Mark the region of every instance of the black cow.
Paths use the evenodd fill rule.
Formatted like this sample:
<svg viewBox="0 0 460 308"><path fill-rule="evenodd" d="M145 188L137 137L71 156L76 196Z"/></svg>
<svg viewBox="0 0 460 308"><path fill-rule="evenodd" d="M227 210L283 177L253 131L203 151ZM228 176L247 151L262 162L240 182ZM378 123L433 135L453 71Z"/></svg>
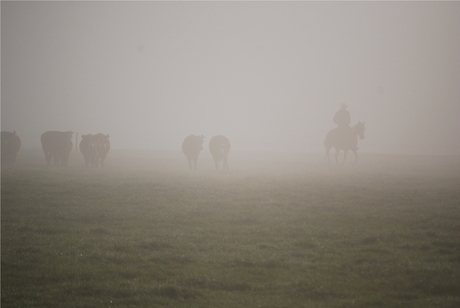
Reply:
<svg viewBox="0 0 460 308"><path fill-rule="evenodd" d="M202 134L201 136L189 135L184 140L182 144L182 150L183 152L186 156L188 160L188 165L190 170L196 170L197 168L197 160L200 153L203 148L203 139L205 138Z"/></svg>
<svg viewBox="0 0 460 308"><path fill-rule="evenodd" d="M73 132L69 131L64 132L56 131L47 131L41 135L41 142L47 164L49 165L53 158L55 165L60 165L64 166L68 164L68 158L73 146L71 139L72 139Z"/></svg>
<svg viewBox="0 0 460 308"><path fill-rule="evenodd" d="M82 139L79 146L80 150L84 157L86 167L92 166L93 167L98 167L100 163L100 167L103 167L104 161L110 148L109 135L101 134L91 135L93 134L82 135Z"/></svg>
<svg viewBox="0 0 460 308"><path fill-rule="evenodd" d="M3 131L1 133L1 163L2 165L7 164L12 164L15 162L17 154L19 151L21 147L21 141L19 137L17 136L15 131L11 132Z"/></svg>
<svg viewBox="0 0 460 308"><path fill-rule="evenodd" d="M209 149L213 157L215 163L216 169L217 171L219 168L219 163L222 159L223 163L223 170L227 170L229 169L228 164L228 156L230 149L230 144L229 140L225 136L219 135L212 137L209 143Z"/></svg>
<svg viewBox="0 0 460 308"><path fill-rule="evenodd" d="M88 167L90 166L95 167L96 165L97 148L94 136L95 135L89 134L81 136L81 140L79 146L80 151L83 155L84 156L85 166Z"/></svg>
<svg viewBox="0 0 460 308"><path fill-rule="evenodd" d="M94 137L96 141L96 148L97 152L96 161L96 167L97 167L99 163L102 168L104 165L104 161L110 149L110 145L109 134L105 135L105 134L100 133L95 135L94 136Z"/></svg>

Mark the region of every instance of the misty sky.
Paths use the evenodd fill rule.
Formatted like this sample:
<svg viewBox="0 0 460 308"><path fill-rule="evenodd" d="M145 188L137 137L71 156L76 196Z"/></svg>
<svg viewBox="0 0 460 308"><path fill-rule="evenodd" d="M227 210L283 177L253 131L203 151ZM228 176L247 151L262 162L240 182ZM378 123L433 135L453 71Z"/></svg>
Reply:
<svg viewBox="0 0 460 308"><path fill-rule="evenodd" d="M323 151L322 143L327 132L336 126L331 120L342 103L347 103L353 125L358 121L366 121L366 137L359 145L361 153L460 154L460 2L11 2L1 1L1 130L17 131L25 147L40 147L40 134L48 130L74 131L82 134L103 132L110 135L113 148L180 150L183 139L190 134L205 135L205 150L212 135L223 134L229 138L234 150L303 151Z"/></svg>

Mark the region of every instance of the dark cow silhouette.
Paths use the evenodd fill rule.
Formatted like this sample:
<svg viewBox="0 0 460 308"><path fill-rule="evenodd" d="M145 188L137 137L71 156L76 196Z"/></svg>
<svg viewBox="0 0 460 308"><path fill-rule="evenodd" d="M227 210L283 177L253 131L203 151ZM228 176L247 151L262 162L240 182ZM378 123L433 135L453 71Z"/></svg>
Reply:
<svg viewBox="0 0 460 308"><path fill-rule="evenodd" d="M228 156L230 149L230 144L229 140L225 136L219 135L212 137L209 143L209 149L213 157L215 164L216 170L220 169L219 168L219 163L222 159L223 163L223 170L227 170L229 169L228 164Z"/></svg>
<svg viewBox="0 0 460 308"><path fill-rule="evenodd" d="M183 153L187 156L189 169L192 170L196 170L197 168L197 160L200 153L203 148L203 141L204 137L202 134L201 136L189 135L184 140L182 144L182 149Z"/></svg>
<svg viewBox="0 0 460 308"><path fill-rule="evenodd" d="M101 134L91 135L93 134L82 135L82 139L80 143L79 148L84 157L86 167L98 167L100 163L100 167L103 167L104 161L110 148L109 135Z"/></svg>
<svg viewBox="0 0 460 308"><path fill-rule="evenodd" d="M2 165L7 164L13 164L16 160L17 153L19 152L21 145L21 141L19 137L17 136L15 131L11 132L3 131L1 133L1 163Z"/></svg>
<svg viewBox="0 0 460 308"><path fill-rule="evenodd" d="M88 167L91 165L93 167L97 166L96 165L97 147L94 135L90 134L86 134L88 135L82 135L79 147L80 151L83 155L84 156L85 166Z"/></svg>
<svg viewBox="0 0 460 308"><path fill-rule="evenodd" d="M96 167L100 164L101 168L102 167L104 166L104 161L110 149L110 145L109 134L105 135L105 134L100 133L95 135L94 136L94 137L96 141L96 153L97 151L96 160Z"/></svg>
<svg viewBox="0 0 460 308"><path fill-rule="evenodd" d="M73 132L69 131L64 132L56 131L47 131L41 135L41 140L42 148L44 152L46 161L48 166L53 159L55 165L60 165L64 166L68 164L68 158L73 146L71 139L72 139Z"/></svg>

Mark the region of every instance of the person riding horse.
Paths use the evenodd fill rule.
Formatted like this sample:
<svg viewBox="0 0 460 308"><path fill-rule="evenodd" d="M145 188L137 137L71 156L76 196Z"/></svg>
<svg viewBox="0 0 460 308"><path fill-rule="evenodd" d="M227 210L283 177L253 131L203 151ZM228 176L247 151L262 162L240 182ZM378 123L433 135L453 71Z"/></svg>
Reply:
<svg viewBox="0 0 460 308"><path fill-rule="evenodd" d="M336 113L332 121L337 124L336 128L329 131L324 142L326 149L326 156L329 162L329 151L333 146L336 150L335 158L338 163L338 155L341 150L344 152L344 157L343 161L344 163L347 156L347 152L351 150L355 155L355 164L357 161L357 149L358 151L357 142L358 142L357 138L364 139L364 122L359 122L354 126L350 128L350 114L346 108L349 107L345 104L342 104L340 109Z"/></svg>

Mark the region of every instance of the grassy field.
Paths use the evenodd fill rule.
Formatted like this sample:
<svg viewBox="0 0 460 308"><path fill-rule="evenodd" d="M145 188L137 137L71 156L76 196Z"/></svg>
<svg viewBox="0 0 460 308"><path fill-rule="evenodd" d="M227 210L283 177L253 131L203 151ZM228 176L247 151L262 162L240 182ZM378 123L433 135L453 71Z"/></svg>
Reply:
<svg viewBox="0 0 460 308"><path fill-rule="evenodd" d="M43 154L38 150L21 150L15 167L2 169L1 188L1 285L2 307L418 307L460 307L460 157L394 156L362 154L357 166L328 166L322 155L304 154L256 154L233 153L229 161L231 170L227 173L215 172L210 154L202 153L198 172L188 172L185 157L180 153L125 151L110 151L105 169L85 169L82 156L73 152L68 168L45 166Z"/></svg>

